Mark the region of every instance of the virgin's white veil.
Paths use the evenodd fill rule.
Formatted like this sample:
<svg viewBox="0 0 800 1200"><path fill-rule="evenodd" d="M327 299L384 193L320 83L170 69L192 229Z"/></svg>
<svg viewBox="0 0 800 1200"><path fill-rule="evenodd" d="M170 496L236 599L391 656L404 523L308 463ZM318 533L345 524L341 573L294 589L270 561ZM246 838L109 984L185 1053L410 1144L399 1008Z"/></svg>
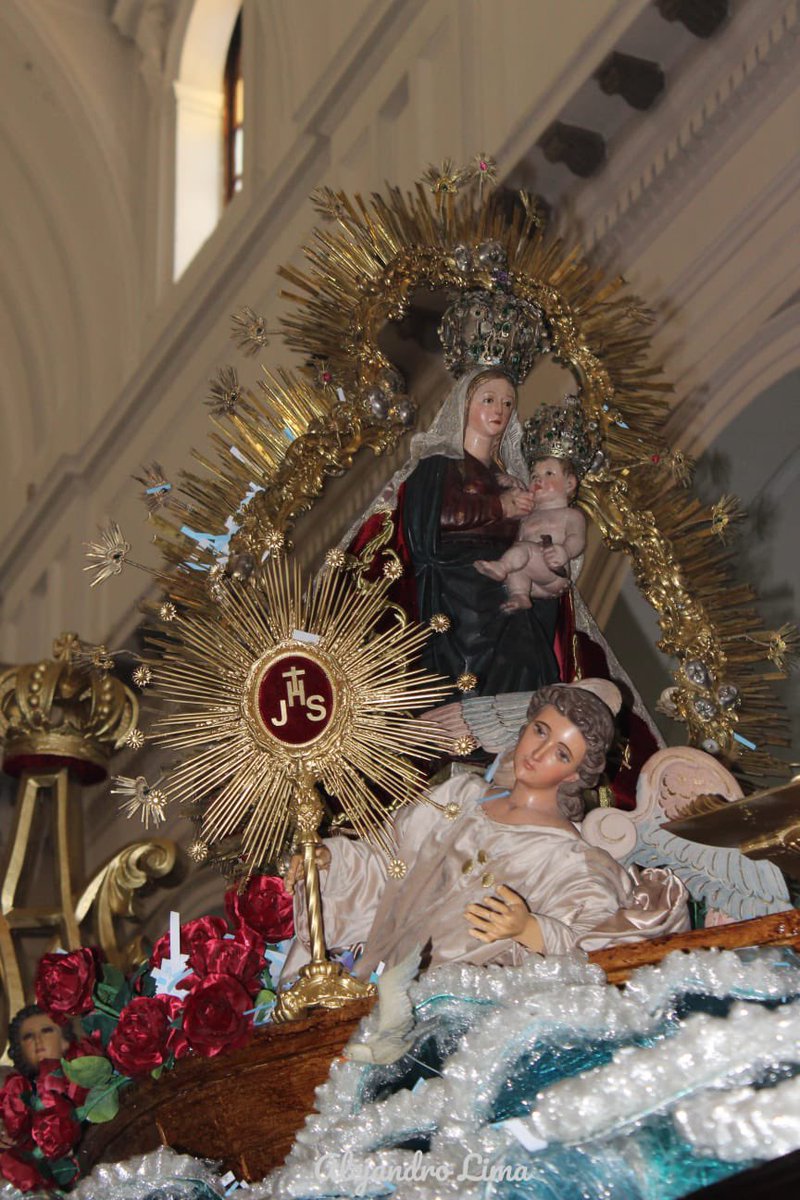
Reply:
<svg viewBox="0 0 800 1200"><path fill-rule="evenodd" d="M414 435L411 441L410 457L394 474L389 482L347 531L339 544L343 549L349 546L358 530L371 515L382 507L396 508L398 488L412 473L421 460L434 456L460 459L464 457L464 439L468 390L477 376L500 369L482 364L468 372L453 385L428 430ZM500 442L499 457L506 471L527 483L530 473L521 454L522 428L515 410Z"/></svg>

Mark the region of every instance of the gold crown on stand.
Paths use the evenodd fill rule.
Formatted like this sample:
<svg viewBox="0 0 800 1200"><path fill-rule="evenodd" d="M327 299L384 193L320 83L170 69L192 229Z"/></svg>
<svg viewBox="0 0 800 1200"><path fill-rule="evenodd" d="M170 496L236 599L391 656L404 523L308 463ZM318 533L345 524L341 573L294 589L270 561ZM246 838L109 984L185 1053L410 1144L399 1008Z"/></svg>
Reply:
<svg viewBox="0 0 800 1200"><path fill-rule="evenodd" d="M498 367L516 384L522 381L531 369L535 358L545 350L547 338L542 310L535 304L520 299L505 291L476 290L461 293L445 312L439 327L439 336L443 347L445 366L456 378L478 366Z"/></svg>
<svg viewBox="0 0 800 1200"><path fill-rule="evenodd" d="M113 750L121 746L135 725L138 714L138 701L134 693L108 671L112 663L103 647L86 646L75 634L65 633L53 642L53 658L35 663L9 667L0 674L0 736L3 740L3 768L11 774L18 774L33 765L69 766L85 776L87 782L102 779Z"/></svg>
<svg viewBox="0 0 800 1200"><path fill-rule="evenodd" d="M528 467L545 458L569 460L579 478L588 472L601 449L601 436L596 421L587 420L579 396L572 394L566 394L561 405L541 405L530 419L524 422L521 450Z"/></svg>

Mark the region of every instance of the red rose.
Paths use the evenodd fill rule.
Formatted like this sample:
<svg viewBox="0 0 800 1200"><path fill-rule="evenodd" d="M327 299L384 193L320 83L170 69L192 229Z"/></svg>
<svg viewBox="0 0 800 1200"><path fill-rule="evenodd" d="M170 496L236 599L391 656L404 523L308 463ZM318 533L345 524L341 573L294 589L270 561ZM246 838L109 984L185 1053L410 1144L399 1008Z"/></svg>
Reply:
<svg viewBox="0 0 800 1200"><path fill-rule="evenodd" d="M28 1192L47 1186L45 1180L33 1164L27 1161L13 1151L7 1151L0 1154L0 1173L21 1192Z"/></svg>
<svg viewBox="0 0 800 1200"><path fill-rule="evenodd" d="M264 968L264 958L260 948L241 940L237 937L225 939L219 938L209 939L195 948L188 960L189 965L199 978L203 979L211 975L229 975L239 980L251 995L255 996L261 987L260 976Z"/></svg>
<svg viewBox="0 0 800 1200"><path fill-rule="evenodd" d="M191 1048L187 1038L182 1029L178 1028L172 1028L169 1032L167 1045L168 1051L177 1061L190 1053Z"/></svg>
<svg viewBox="0 0 800 1200"><path fill-rule="evenodd" d="M145 1075L162 1064L169 1053L168 1044L169 1028L172 1006L164 1001L175 998L169 997L135 997L122 1010L117 1027L109 1040L107 1052L114 1066L123 1074L130 1076Z"/></svg>
<svg viewBox="0 0 800 1200"><path fill-rule="evenodd" d="M32 1137L46 1158L54 1160L63 1157L70 1152L80 1137L81 1128L72 1105L64 1097L54 1096L48 1107L34 1114L32 1124Z"/></svg>
<svg viewBox="0 0 800 1200"><path fill-rule="evenodd" d="M222 1052L242 1047L249 1038L252 1019L244 1015L252 1006L252 999L240 982L229 975L211 975L199 983L187 998L184 1010L183 1030L193 1051L205 1057L212 1057Z"/></svg>
<svg viewBox="0 0 800 1200"><path fill-rule="evenodd" d="M0 1119L10 1137L16 1142L29 1131L32 1113L26 1101L26 1097L32 1100L31 1093L32 1089L30 1081L19 1073L13 1073L8 1076L0 1092Z"/></svg>
<svg viewBox="0 0 800 1200"><path fill-rule="evenodd" d="M101 1036L98 1031L94 1031L91 1035L85 1035L78 1041L71 1044L63 1056L68 1062L78 1057L91 1056L99 1056L105 1053Z"/></svg>
<svg viewBox="0 0 800 1200"><path fill-rule="evenodd" d="M36 1083L36 1093L38 1097L47 1107L55 1096L64 1096L75 1106L81 1105L88 1094L88 1090L66 1078L60 1068L60 1062L51 1060L45 1060L40 1065Z"/></svg>
<svg viewBox="0 0 800 1200"><path fill-rule="evenodd" d="M225 895L225 905L231 922L246 934L259 936L267 942L275 943L294 936L293 914L293 898L286 890L280 876L256 875L250 877L242 892L231 888Z"/></svg>
<svg viewBox="0 0 800 1200"><path fill-rule="evenodd" d="M36 1000L40 1008L56 1019L85 1013L93 1007L92 995L96 978L96 965L95 952L87 947L64 954L50 953L43 955L38 967L35 984Z"/></svg>
<svg viewBox="0 0 800 1200"><path fill-rule="evenodd" d="M180 939L180 949L181 953L191 954L197 945L201 944L210 938L221 938L229 931L225 919L218 917L202 917L188 922L181 926ZM150 963L153 968L160 968L163 958L170 956L170 935L168 933L161 936L154 945Z"/></svg>

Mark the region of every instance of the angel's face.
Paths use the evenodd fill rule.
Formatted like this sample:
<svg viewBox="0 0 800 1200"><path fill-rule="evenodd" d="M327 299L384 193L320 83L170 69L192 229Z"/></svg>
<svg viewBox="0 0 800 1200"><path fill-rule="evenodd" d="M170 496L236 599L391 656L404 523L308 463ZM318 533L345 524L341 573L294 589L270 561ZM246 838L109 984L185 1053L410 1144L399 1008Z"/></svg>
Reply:
<svg viewBox="0 0 800 1200"><path fill-rule="evenodd" d="M551 705L546 705L536 714L523 731L514 754L514 768L516 781L538 791L549 791L561 785L578 779L578 769L586 753L586 742L580 729L567 717Z"/></svg>

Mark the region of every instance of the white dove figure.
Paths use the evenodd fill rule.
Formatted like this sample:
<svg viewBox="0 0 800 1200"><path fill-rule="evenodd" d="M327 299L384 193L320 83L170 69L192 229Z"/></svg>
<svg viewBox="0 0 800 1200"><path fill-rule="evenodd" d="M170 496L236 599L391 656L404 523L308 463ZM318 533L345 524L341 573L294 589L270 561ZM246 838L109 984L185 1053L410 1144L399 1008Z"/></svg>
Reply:
<svg viewBox="0 0 800 1200"><path fill-rule="evenodd" d="M384 971L378 978L378 1028L368 1042L355 1042L346 1047L343 1055L352 1061L385 1065L395 1062L408 1052L413 1043L412 1033L415 1022L409 989L419 969L422 948L417 944L406 957L394 966Z"/></svg>

